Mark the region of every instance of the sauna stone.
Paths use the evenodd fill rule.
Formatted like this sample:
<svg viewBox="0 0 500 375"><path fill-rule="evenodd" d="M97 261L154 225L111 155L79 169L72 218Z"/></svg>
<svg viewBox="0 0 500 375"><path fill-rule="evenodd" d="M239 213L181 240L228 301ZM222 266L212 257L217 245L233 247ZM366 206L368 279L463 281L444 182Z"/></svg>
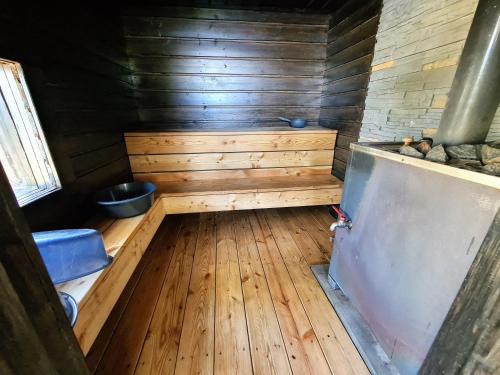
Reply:
<svg viewBox="0 0 500 375"><path fill-rule="evenodd" d="M418 158L422 158L425 156L420 152L418 151L414 148L410 146L404 145L399 150L400 154L407 155L405 156L410 156Z"/></svg>
<svg viewBox="0 0 500 375"><path fill-rule="evenodd" d="M485 144L481 146L480 151L481 156L481 160L483 164L487 164L500 163L500 149Z"/></svg>
<svg viewBox="0 0 500 375"><path fill-rule="evenodd" d="M426 159L431 161L445 163L449 158L443 146L439 145L434 147L426 154Z"/></svg>
<svg viewBox="0 0 500 375"><path fill-rule="evenodd" d="M461 144L463 145L454 146L450 146L446 147L446 151L449 156L454 159L462 159L479 160L476 146L475 145L465 144Z"/></svg>

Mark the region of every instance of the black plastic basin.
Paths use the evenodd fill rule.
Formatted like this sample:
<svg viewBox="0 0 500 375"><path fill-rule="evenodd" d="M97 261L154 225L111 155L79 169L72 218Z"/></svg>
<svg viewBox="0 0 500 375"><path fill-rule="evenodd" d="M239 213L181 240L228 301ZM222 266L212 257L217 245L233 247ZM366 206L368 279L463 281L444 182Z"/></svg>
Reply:
<svg viewBox="0 0 500 375"><path fill-rule="evenodd" d="M136 216L145 213L152 206L156 189L154 184L147 182L133 182L116 185L105 189L97 193L95 196L96 203L104 210L107 215L116 218L124 218Z"/></svg>

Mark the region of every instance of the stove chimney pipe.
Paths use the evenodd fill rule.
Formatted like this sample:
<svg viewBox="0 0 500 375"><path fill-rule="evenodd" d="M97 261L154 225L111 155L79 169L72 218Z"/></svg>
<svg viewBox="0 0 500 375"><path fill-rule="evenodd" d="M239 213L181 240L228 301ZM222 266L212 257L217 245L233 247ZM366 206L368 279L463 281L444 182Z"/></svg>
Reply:
<svg viewBox="0 0 500 375"><path fill-rule="evenodd" d="M455 145L467 143L471 144L484 142L487 135L500 101L500 0L479 0L478 5L471 26L450 91L448 102L441 119L436 138L435 144Z"/></svg>

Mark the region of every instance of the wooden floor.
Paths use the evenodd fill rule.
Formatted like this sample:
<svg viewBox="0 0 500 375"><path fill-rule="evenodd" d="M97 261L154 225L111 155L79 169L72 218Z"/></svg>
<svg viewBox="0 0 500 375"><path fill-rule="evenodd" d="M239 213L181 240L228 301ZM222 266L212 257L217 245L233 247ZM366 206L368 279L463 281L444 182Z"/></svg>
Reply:
<svg viewBox="0 0 500 375"><path fill-rule="evenodd" d="M309 207L225 212L167 216L87 357L90 370L100 374L329 374L369 374L367 369L311 271L309 265L328 262L331 248L328 227L332 220L323 207Z"/></svg>

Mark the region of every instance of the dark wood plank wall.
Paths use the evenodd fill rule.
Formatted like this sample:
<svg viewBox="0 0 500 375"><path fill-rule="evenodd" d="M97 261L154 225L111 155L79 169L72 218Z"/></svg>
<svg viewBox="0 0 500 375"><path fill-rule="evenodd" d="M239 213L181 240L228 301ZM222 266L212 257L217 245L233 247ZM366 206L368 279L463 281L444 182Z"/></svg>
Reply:
<svg viewBox="0 0 500 375"><path fill-rule="evenodd" d="M325 54L328 16L322 15L267 12L243 10L225 10L175 7L136 7L124 7L123 12L127 50L133 72L133 81L137 89L140 123L137 128L187 129L192 128L206 129L275 126L284 126L277 120L277 116L300 117L308 118L311 124L318 124Z"/></svg>
<svg viewBox="0 0 500 375"><path fill-rule="evenodd" d="M338 129L338 134L332 173L339 178L344 178L350 143L358 140L361 124L375 42L375 38L378 27L382 0L349 0L339 10L332 14L328 36L323 92L321 102L320 125L329 128Z"/></svg>
<svg viewBox="0 0 500 375"><path fill-rule="evenodd" d="M108 3L104 5L58 6L43 3L20 7L10 2L0 13L0 58L10 59L21 63L43 128L46 134L63 186L62 190L23 208L33 230L72 226L77 225L93 212L94 207L86 201L88 194L107 185L131 179L130 168L123 140L123 131L129 122L136 122L137 116L127 59L124 53L124 42L118 4Z"/></svg>

